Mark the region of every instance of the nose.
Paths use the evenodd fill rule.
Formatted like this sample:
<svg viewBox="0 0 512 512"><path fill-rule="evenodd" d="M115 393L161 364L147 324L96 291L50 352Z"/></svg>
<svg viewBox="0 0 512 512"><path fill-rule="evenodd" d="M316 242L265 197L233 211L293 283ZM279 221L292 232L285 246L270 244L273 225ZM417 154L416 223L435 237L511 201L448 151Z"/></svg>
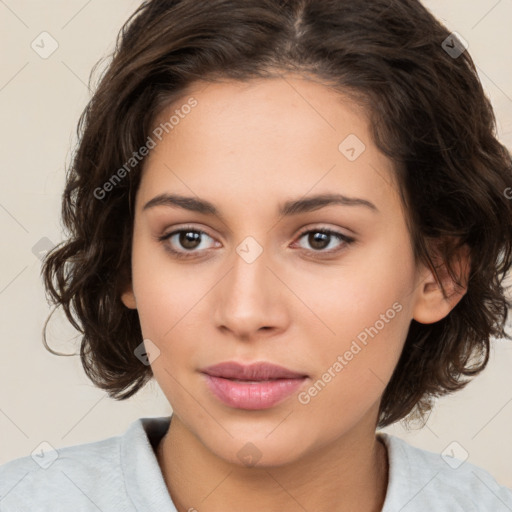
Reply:
<svg viewBox="0 0 512 512"><path fill-rule="evenodd" d="M270 251L266 251L258 242L249 238L246 243L242 242L236 249L230 262L232 265L216 288L214 318L217 328L231 333L234 337L247 340L252 339L263 331L271 333L284 329L288 320L286 301L291 294L280 279L270 256Z"/></svg>

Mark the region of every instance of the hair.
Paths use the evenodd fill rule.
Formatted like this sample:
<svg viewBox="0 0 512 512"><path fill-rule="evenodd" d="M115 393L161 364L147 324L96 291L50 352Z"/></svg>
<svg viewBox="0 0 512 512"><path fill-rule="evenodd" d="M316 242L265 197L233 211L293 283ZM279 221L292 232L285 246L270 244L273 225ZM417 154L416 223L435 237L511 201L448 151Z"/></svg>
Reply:
<svg viewBox="0 0 512 512"><path fill-rule="evenodd" d="M49 252L43 264L44 284L54 304L62 306L68 319L81 334L80 358L87 376L112 398L123 401L134 394L153 377L151 366L143 364L133 353L143 339L137 310L126 308L119 297L131 281L131 249L135 199L145 159L141 160L106 193L97 193L134 155L135 150L145 145L157 116L197 81L248 80L280 77L287 72L316 77L323 84L353 100L367 111L373 142L393 163L416 262L428 265L446 294L437 270L443 268L460 285L452 263L464 243L469 250L471 264L466 293L446 317L430 325L411 321L400 359L382 397L377 426L383 427L407 417L425 418L436 398L462 388L488 364L491 337L511 338L504 330L509 306L502 283L511 265L512 229L512 206L506 192L512 185L512 155L497 139L495 115L478 77L472 58L451 33L418 0L155 0L143 2L121 29L111 59L77 125L79 143L67 172L61 215L70 237ZM454 41L460 55L449 54L445 41ZM56 354L46 343L47 318L43 332L45 348Z"/></svg>

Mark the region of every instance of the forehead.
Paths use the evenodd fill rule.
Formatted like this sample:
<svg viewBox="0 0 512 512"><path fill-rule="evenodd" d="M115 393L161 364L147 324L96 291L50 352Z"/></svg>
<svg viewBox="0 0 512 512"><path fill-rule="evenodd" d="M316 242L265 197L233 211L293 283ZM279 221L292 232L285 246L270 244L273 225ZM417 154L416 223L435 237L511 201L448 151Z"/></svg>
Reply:
<svg viewBox="0 0 512 512"><path fill-rule="evenodd" d="M247 205L271 201L282 204L284 199L315 193L337 192L350 196L366 197L374 203L390 202L390 195L396 195L392 163L373 144L369 130L368 117L361 107L347 97L315 81L288 75L281 78L235 82L209 83L197 82L156 118L154 127L162 132L162 138L151 151L145 163L140 189L141 203L164 191L173 191L210 198L212 202L241 202ZM186 107L193 99L194 108Z"/></svg>

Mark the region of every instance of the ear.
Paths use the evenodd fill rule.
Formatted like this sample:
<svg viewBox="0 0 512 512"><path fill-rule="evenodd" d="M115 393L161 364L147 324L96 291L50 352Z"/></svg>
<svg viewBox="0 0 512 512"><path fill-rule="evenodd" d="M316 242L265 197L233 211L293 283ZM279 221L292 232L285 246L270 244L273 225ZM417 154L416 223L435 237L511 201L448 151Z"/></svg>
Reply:
<svg viewBox="0 0 512 512"><path fill-rule="evenodd" d="M419 273L419 280L416 293L417 297L413 312L413 318L418 322L424 324L434 323L446 317L462 298L467 291L467 286L471 264L470 257L470 248L465 244L460 247L454 255L452 262L452 268L460 284L456 283L449 274L446 265L441 260L437 252L433 258L437 266L437 272L446 292L446 297L444 296L443 291L432 270L423 264Z"/></svg>
<svg viewBox="0 0 512 512"><path fill-rule="evenodd" d="M133 291L133 287L131 283L130 283L126 289L121 295L121 299L123 303L127 308L132 309L137 309L136 299Z"/></svg>

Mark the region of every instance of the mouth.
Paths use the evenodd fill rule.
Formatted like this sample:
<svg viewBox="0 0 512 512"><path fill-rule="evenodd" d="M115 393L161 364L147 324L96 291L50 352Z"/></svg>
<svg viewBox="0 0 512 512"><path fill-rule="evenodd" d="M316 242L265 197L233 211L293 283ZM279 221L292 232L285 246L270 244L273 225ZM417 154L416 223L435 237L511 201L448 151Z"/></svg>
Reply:
<svg viewBox="0 0 512 512"><path fill-rule="evenodd" d="M288 369L284 367L264 362L244 365L231 361L205 368L200 371L203 375L209 390L213 396L224 404L234 408L250 410L268 409L282 402L301 387L309 379L308 375Z"/></svg>
<svg viewBox="0 0 512 512"><path fill-rule="evenodd" d="M200 371L211 376L240 381L264 381L280 379L294 379L308 377L306 374L294 371L284 367L270 363L265 362L261 362L245 365L233 361L229 361L204 368Z"/></svg>

